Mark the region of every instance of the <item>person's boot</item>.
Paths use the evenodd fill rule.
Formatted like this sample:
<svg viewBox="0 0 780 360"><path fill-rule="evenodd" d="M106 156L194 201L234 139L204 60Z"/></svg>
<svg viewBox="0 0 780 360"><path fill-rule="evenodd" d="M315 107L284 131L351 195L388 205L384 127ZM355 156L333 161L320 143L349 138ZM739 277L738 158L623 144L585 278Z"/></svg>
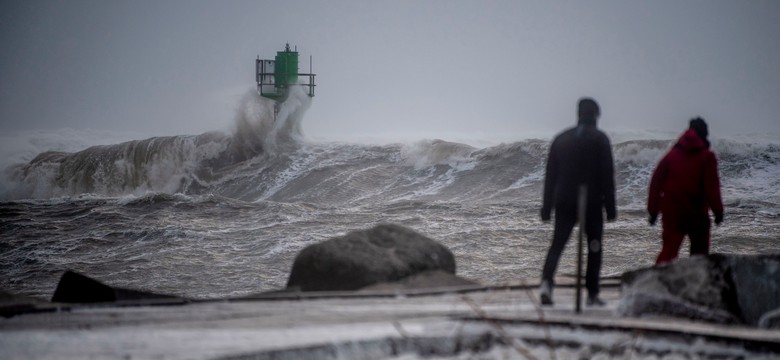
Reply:
<svg viewBox="0 0 780 360"><path fill-rule="evenodd" d="M596 295L589 295L586 301L586 305L588 306L601 307L606 305L607 304Z"/></svg>
<svg viewBox="0 0 780 360"><path fill-rule="evenodd" d="M540 285L540 290L539 288L540 296L540 300L542 305L549 306L553 306L552 295L552 287L549 281L543 280Z"/></svg>

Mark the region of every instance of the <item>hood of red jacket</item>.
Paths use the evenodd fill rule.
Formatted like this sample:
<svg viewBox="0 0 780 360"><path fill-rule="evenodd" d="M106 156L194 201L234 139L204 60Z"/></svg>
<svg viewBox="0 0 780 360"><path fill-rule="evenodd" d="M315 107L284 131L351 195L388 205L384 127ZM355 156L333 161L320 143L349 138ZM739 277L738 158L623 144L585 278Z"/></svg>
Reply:
<svg viewBox="0 0 780 360"><path fill-rule="evenodd" d="M680 137L676 145L688 153L693 153L701 151L707 148L707 144L693 129L689 129Z"/></svg>

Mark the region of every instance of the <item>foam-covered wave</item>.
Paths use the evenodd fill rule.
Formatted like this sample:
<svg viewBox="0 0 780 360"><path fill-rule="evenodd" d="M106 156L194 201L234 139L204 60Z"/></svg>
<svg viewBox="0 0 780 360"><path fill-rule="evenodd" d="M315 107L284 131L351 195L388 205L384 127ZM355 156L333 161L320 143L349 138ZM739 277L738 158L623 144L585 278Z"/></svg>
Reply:
<svg viewBox="0 0 780 360"><path fill-rule="evenodd" d="M310 101L306 95L299 91L293 91L287 101L281 104L278 115L274 118L273 104L252 91L244 96L235 119L235 127L232 134L216 132L187 136L156 137L143 140L134 140L112 145L93 146L77 152L47 151L38 155L26 164L16 164L5 168L0 197L4 199L47 198L78 195L88 193L103 196L141 195L147 192L174 193L197 193L208 189L231 177L233 171L244 162L263 156L289 151L298 147L302 139L300 123Z"/></svg>
<svg viewBox="0 0 780 360"><path fill-rule="evenodd" d="M714 143L715 150L718 155L723 188L726 200L730 205L756 209L763 214L773 216L780 216L780 143L758 144L724 140Z"/></svg>
<svg viewBox="0 0 780 360"><path fill-rule="evenodd" d="M415 143L378 146L365 146L341 144L308 144L295 152L278 157L273 165L268 164L261 171L247 173L245 180L259 189L273 190L239 194L247 200L266 199L277 201L359 206L365 204L414 200L495 203L513 202L521 206L539 206L549 141L529 140L478 149L466 145L438 140L426 140ZM755 207L765 214L776 216L780 205L780 146L776 144L751 144L727 140L713 142L713 150L718 154L724 201L730 206ZM623 210L644 210L650 177L658 162L674 143L670 140L637 140L614 144L618 204ZM240 195L224 188L226 197Z"/></svg>
<svg viewBox="0 0 780 360"><path fill-rule="evenodd" d="M253 202L266 201L310 204L327 207L352 207L410 201L445 202L511 203L526 207L538 207L540 202L549 140L526 140L481 148L440 140L423 140L411 143L380 145L304 142L300 131L302 116L308 105L306 94L298 94L283 104L274 123L272 104L252 92L245 97L236 118L233 134L210 133L194 136L161 137L90 148L75 153L45 152L26 164L12 168L16 186L7 198L46 198L84 194L113 197L140 196L148 192L165 194L208 195ZM780 216L780 140L754 143L743 140L721 139L713 141L713 149L718 156L724 199L727 205L750 209L769 216ZM614 143L618 204L621 209L641 211L645 206L648 183L657 163L673 144L673 140L642 139Z"/></svg>
<svg viewBox="0 0 780 360"><path fill-rule="evenodd" d="M750 207L759 202L763 213L776 217L780 210L780 144L768 142L754 143L725 139L719 139L712 142L712 148L719 160L719 172L721 179L723 198L728 206ZM622 205L632 208L644 208L649 180L658 162L675 142L671 140L639 140L620 143L614 146L618 188L619 186L618 199Z"/></svg>

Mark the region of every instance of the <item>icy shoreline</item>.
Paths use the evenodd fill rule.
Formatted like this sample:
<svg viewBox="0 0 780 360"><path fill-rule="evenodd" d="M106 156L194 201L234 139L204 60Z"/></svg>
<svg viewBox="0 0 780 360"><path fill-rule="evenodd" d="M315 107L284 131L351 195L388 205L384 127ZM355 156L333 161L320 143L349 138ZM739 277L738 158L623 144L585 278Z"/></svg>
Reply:
<svg viewBox="0 0 780 360"><path fill-rule="evenodd" d="M472 358L616 358L651 359L680 357L695 358L771 358L780 355L780 336L777 332L733 325L727 326L662 317L637 319L618 316L616 311L620 296L617 281L605 280L603 295L609 304L602 308L584 308L582 314L574 314L572 279L562 278L556 293L556 307L538 308L535 283L523 282L498 286L442 289L432 292L379 291L366 293L348 292L273 294L246 299L192 302L178 305L159 306L80 305L59 308L52 312L31 313L0 319L0 358L66 359L71 358L201 358L244 359L312 358L321 359L382 358L412 359L433 357L447 359Z"/></svg>

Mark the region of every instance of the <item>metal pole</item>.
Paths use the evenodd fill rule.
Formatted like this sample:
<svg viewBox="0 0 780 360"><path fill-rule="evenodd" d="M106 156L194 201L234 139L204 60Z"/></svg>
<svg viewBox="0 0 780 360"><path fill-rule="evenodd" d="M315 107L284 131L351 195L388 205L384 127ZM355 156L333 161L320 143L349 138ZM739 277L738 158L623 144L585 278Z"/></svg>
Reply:
<svg viewBox="0 0 780 360"><path fill-rule="evenodd" d="M577 258L576 280L575 311L577 313L581 313L581 304L582 294L581 287L582 269L583 247L583 239L585 231L586 221L587 186L583 184L578 187L578 220L579 224Z"/></svg>

